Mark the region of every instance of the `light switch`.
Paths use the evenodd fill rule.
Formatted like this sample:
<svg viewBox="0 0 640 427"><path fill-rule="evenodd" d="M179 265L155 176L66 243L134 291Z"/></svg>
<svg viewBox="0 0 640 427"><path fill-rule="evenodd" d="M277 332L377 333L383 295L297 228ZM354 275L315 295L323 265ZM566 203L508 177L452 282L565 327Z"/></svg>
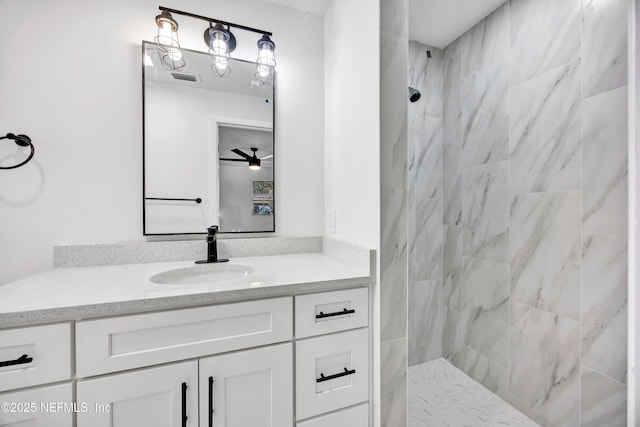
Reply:
<svg viewBox="0 0 640 427"><path fill-rule="evenodd" d="M328 233L333 234L337 233L336 232L336 211L335 209L331 209L329 210L328 219Z"/></svg>

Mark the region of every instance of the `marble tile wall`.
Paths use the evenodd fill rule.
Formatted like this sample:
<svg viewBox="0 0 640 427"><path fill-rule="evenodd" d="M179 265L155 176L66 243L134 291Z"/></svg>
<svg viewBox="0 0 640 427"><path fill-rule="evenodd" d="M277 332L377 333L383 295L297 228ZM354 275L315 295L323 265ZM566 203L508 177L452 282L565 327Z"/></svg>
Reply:
<svg viewBox="0 0 640 427"><path fill-rule="evenodd" d="M421 92L421 98L416 102L408 103L408 169L407 188L408 194L409 276L408 361L410 366L440 358L445 351L455 346L455 342L444 336L445 324L461 323L460 313L448 313L445 301L460 298L459 278L454 276L444 277L443 250L455 252L462 249L455 246L455 232L443 229L444 195L443 167L444 163L443 142L443 87L444 54L442 50L413 41L408 42L408 84ZM451 271L454 266L447 265ZM431 53L430 59L426 51Z"/></svg>
<svg viewBox="0 0 640 427"><path fill-rule="evenodd" d="M411 225L408 220L407 207L412 197L407 188L408 154L407 134L408 60L408 0L380 0L380 127L381 140L380 153L381 186L380 303L380 426L385 427L401 427L407 425L407 389L408 325L410 317L408 313L408 260L410 253L408 242L408 229ZM432 127L426 138L433 138L438 131L437 127ZM436 190L425 181L424 191L431 192ZM421 153L432 161L433 154ZM440 260L434 253L429 258Z"/></svg>
<svg viewBox="0 0 640 427"><path fill-rule="evenodd" d="M446 207L443 218L446 239L443 254L443 271L446 293L451 296L444 302L450 321L445 323L443 335L447 344L443 356L484 386L504 398L508 395L509 368L510 292L510 200L509 195L512 172L510 168L510 128L511 112L509 59L510 61L510 6L507 2L444 49L443 152L444 203Z"/></svg>
<svg viewBox="0 0 640 427"><path fill-rule="evenodd" d="M432 233L434 245L442 245L442 265L433 257L433 247L416 251L410 239L410 265L415 265L414 294L409 267L410 323L409 364L440 355L544 426L626 426L627 238L627 111L626 2L622 0L510 0L443 50L442 142L442 188L440 193L434 181L423 187L425 173L437 179L440 173L439 161L429 161L430 171L423 171L416 165L412 134L433 140L435 124L424 121L424 128L412 124L409 105L409 236ZM435 222L421 215L442 208L442 238L435 230ZM411 321L416 345L411 347ZM419 215L412 221L412 206Z"/></svg>

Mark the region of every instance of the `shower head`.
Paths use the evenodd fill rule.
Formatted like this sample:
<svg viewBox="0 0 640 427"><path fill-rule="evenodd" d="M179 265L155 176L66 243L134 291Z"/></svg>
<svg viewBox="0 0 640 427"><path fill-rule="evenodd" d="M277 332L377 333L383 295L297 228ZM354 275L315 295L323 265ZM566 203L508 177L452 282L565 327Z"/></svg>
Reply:
<svg viewBox="0 0 640 427"><path fill-rule="evenodd" d="M413 103L419 100L421 96L421 94L417 89L410 87L408 88L409 96L409 101Z"/></svg>
<svg viewBox="0 0 640 427"><path fill-rule="evenodd" d="M410 102L413 103L417 102L421 97L421 95L420 91L410 86L408 88L408 93ZM432 55L431 50L427 50L426 52L427 58L427 62L431 57L432 59ZM425 70L425 78L426 76L426 68Z"/></svg>

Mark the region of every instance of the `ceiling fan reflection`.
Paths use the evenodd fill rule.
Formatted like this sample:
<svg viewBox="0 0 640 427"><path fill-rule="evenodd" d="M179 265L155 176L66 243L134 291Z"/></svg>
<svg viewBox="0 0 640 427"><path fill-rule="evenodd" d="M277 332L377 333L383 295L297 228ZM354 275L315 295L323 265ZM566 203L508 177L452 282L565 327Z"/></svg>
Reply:
<svg viewBox="0 0 640 427"><path fill-rule="evenodd" d="M237 148L230 150L234 153L242 157L243 158L221 158L218 160L224 161L247 162L251 170L257 170L261 168L262 161L273 157L273 154L260 158L257 157L257 153L259 149L255 147L251 147L250 149L253 153L252 155L248 154ZM273 162L264 162L270 164Z"/></svg>

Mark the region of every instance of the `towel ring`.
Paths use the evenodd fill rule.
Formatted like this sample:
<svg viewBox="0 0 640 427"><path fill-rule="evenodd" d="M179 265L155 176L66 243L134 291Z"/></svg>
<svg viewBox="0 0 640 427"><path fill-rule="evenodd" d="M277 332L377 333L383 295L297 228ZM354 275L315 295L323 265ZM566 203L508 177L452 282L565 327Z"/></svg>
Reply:
<svg viewBox="0 0 640 427"><path fill-rule="evenodd" d="M8 133L4 136L0 137L0 140L7 139L13 140L18 146L25 147L30 147L31 151L27 159L20 163L16 165L5 167L0 165L0 170L5 170L14 169L24 165L30 161L33 157L35 153L35 149L29 136L21 134L15 135L12 133Z"/></svg>

